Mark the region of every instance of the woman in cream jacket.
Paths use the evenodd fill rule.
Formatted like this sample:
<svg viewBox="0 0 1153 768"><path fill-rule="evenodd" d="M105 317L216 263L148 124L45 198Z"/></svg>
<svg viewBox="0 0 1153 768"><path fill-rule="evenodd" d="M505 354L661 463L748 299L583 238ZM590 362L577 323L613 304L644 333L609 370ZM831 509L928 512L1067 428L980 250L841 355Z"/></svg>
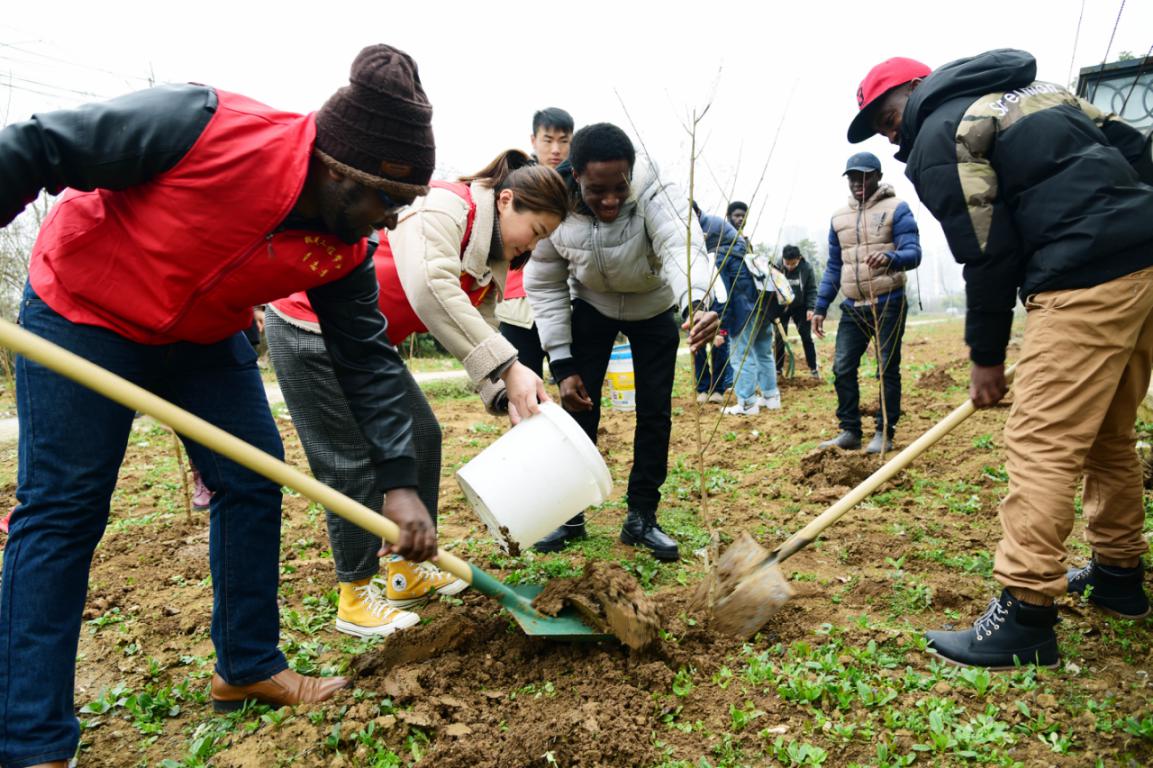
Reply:
<svg viewBox="0 0 1153 768"><path fill-rule="evenodd" d="M538 403L549 399L541 378L516 360L516 349L497 332L494 310L510 268L521 268L538 242L552 233L568 213L569 197L562 178L550 168L533 164L525 154L510 149L481 171L457 182L433 182L428 195L418 199L400 215L395 229L383 232L373 258L380 287L379 305L388 322L388 339L397 346L412 333L428 331L463 364L471 382L490 412L507 412L513 424L538 409ZM381 509L383 496L377 488L374 458L333 375L332 366L306 295L301 293L273 303L267 319L269 347L280 385L315 477L371 508ZM393 553L380 539L328 511L328 528L340 589L337 630L357 636L383 636L417 623L416 614L402 610L438 594L455 594L467 586L428 563L416 563L390 557L384 590L377 581L380 557ZM436 553L435 521L441 462L441 429L417 382L409 374L405 406L412 416L419 494L431 517L427 519L396 520L403 537L410 537L429 558Z"/></svg>

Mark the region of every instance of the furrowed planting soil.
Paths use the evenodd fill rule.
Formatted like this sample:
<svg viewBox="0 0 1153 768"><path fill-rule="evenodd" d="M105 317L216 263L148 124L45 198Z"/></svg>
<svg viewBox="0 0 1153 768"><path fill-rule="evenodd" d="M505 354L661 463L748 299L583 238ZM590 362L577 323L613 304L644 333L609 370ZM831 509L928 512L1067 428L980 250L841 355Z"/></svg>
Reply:
<svg viewBox="0 0 1153 768"><path fill-rule="evenodd" d="M477 398L443 383L429 390L445 434L440 533L442 544L509 583L581 578L587 563L610 563L622 595L637 584L657 637L638 651L614 641L571 643L528 637L495 601L470 591L417 608L423 623L383 641L362 641L334 632L335 580L322 511L294 493L285 495L281 591L282 643L293 667L310 674L342 672L355 678L351 687L322 705L274 711L258 706L231 717L213 716L206 690L212 667L206 512L186 513L170 435L147 419L137 422L113 505L108 532L96 553L80 642L76 700L84 727L79 766L215 766L573 766L904 765L1141 766L1153 763L1153 634L1149 626L1109 619L1077 601L1063 601L1058 629L1063 667L986 675L937 664L918 643L924 629L968 626L996 593L991 555L999 536L996 504L1005 491L1002 408L979 412L782 567L796 594L750 642L720 634L689 604L705 571L711 529L726 543L745 530L770 551L880 466L878 458L816 449L837 432L833 385L804 378L782 381L783 410L721 420L715 404L698 411L685 356L680 359L669 470L660 520L681 543L682 563L666 565L619 543L635 416L606 410L598 440L615 480L611 502L588 512L590 538L559 555L504 554L491 542L452 478L452 472L500 435L507 424L484 414ZM959 321L908 328L904 358L904 408L895 439L900 450L966 399L967 366ZM15 503L15 448L3 445L0 509ZM291 423L276 406L290 464L307 467ZM697 419L704 439L708 514L701 514ZM875 408L877 383L867 362L861 372L863 406ZM1072 565L1087 559L1079 516L1070 543ZM818 346L823 370L831 370L832 334Z"/></svg>

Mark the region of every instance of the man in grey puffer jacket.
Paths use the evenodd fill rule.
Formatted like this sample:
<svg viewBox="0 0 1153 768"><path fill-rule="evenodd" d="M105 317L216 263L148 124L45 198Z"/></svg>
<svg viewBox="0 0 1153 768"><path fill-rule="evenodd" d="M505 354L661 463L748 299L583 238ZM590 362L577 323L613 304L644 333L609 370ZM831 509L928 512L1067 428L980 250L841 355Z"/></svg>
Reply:
<svg viewBox="0 0 1153 768"><path fill-rule="evenodd" d="M600 123L584 127L573 136L570 153L573 175L570 181L577 209L549 238L538 245L525 271L525 287L563 404L595 443L600 414L601 391L616 334L626 334L631 344L636 386L637 417L633 462L628 489L628 515L620 536L622 543L647 547L658 560L677 560L678 544L657 525L656 512L666 474L671 424L671 400L680 328L688 329L690 347L694 351L712 339L720 325L717 313L701 309L709 305L708 289L713 269L702 233L683 193L676 186L661 181L655 165L646 158L636 167L636 152L626 133L612 124ZM569 541L586 537L583 513L536 544L537 551L560 551ZM686 255L685 232L691 232L691 261Z"/></svg>

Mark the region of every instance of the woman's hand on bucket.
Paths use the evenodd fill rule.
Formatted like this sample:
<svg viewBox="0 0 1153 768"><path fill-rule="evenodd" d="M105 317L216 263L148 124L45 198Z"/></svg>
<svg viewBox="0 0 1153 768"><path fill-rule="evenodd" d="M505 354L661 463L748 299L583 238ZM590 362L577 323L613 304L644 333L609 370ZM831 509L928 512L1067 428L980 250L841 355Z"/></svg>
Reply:
<svg viewBox="0 0 1153 768"><path fill-rule="evenodd" d="M508 411L511 424L516 425L523 418L539 413L539 403L551 401L542 379L530 369L518 362L514 362L501 376L504 383L509 405Z"/></svg>
<svg viewBox="0 0 1153 768"><path fill-rule="evenodd" d="M396 554L410 561L419 562L435 560L438 550L436 530L429 513L414 488L396 488L387 491L382 511L384 516L396 523L400 531L399 540L395 543L385 542L377 555L382 557L387 555Z"/></svg>

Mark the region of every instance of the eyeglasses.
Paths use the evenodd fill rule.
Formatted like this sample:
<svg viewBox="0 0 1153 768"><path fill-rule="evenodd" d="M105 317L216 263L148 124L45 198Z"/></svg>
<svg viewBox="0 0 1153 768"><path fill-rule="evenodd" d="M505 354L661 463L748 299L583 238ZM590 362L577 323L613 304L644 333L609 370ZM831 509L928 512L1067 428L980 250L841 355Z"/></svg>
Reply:
<svg viewBox="0 0 1153 768"><path fill-rule="evenodd" d="M396 201L392 197L382 190L375 188L373 188L380 202L388 209L393 210L401 208L409 204L410 203L401 203Z"/></svg>

